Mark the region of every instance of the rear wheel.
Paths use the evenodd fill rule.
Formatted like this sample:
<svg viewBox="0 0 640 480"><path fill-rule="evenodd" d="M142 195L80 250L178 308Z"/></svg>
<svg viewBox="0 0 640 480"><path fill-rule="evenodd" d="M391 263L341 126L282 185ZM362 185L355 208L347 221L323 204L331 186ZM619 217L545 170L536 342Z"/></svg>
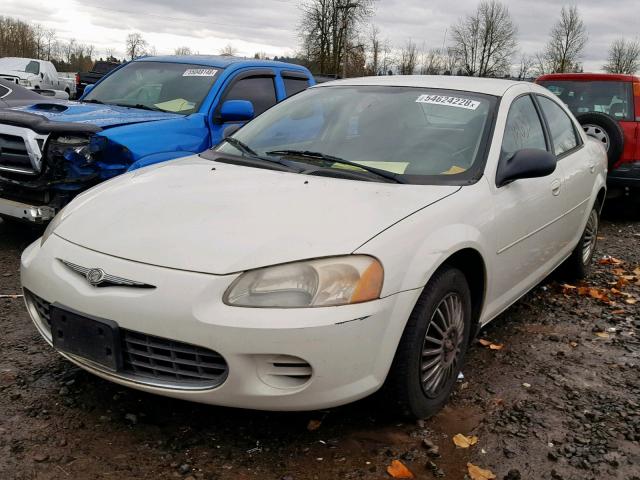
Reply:
<svg viewBox="0 0 640 480"><path fill-rule="evenodd" d="M589 113L580 114L576 117L586 134L600 142L605 148L607 152L608 164L610 168L617 162L623 152L624 144L624 134L618 122L613 118L606 114L598 112L591 112Z"/></svg>
<svg viewBox="0 0 640 480"><path fill-rule="evenodd" d="M584 230L579 242L573 251L570 257L566 260L562 270L567 277L574 279L583 279L588 275L597 243L597 238L599 226L599 206L596 204L592 209L590 213Z"/></svg>
<svg viewBox="0 0 640 480"><path fill-rule="evenodd" d="M421 418L432 416L446 403L454 387L468 347L471 328L471 295L465 276L460 270L450 267L445 267L436 273L425 288L416 305L405 327L387 382L387 387L403 414Z"/></svg>

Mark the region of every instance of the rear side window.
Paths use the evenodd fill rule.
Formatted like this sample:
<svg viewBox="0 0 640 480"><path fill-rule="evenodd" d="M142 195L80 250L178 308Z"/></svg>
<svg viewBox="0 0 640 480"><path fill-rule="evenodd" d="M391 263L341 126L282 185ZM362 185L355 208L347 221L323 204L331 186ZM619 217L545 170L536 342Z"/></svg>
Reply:
<svg viewBox="0 0 640 480"><path fill-rule="evenodd" d="M304 78L294 77L283 77L285 88L286 96L289 97L298 93L304 90L309 87L308 79Z"/></svg>
<svg viewBox="0 0 640 480"><path fill-rule="evenodd" d="M547 122L554 146L554 153L558 156L574 148L578 145L578 139L573 122L564 110L552 100L540 95L537 97Z"/></svg>
<svg viewBox="0 0 640 480"><path fill-rule="evenodd" d="M567 105L571 112L575 115L582 113L593 112L605 113L619 120L634 121L634 115L632 87L631 82L605 81L565 81L547 80L539 83L548 89Z"/></svg>
<svg viewBox="0 0 640 480"><path fill-rule="evenodd" d="M239 80L233 84L225 96L225 100L247 100L253 102L254 110L256 116L262 113L272 106L277 102L273 77L247 77Z"/></svg>
<svg viewBox="0 0 640 480"><path fill-rule="evenodd" d="M502 146L501 158L509 158L518 151L524 149L534 149L547 150L547 146L541 121L532 99L528 94L515 100L511 106L507 119L505 131Z"/></svg>

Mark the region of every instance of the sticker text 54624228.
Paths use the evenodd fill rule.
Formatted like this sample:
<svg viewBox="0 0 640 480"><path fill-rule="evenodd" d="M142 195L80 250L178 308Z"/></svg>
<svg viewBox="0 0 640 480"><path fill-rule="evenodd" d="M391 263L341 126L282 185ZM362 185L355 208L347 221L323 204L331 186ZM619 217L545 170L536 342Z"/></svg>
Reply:
<svg viewBox="0 0 640 480"><path fill-rule="evenodd" d="M417 103L424 103L448 106L472 110L476 110L481 103L478 101L459 97L430 94L424 94L419 96L416 100Z"/></svg>

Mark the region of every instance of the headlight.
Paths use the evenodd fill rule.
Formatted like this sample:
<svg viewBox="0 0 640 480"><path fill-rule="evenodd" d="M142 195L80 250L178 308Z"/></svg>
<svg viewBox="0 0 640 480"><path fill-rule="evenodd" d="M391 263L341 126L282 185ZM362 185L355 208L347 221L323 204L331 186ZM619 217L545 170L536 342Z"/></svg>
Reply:
<svg viewBox="0 0 640 480"><path fill-rule="evenodd" d="M19 79L18 82L20 85L25 86L31 86L31 82L29 80L25 79Z"/></svg>
<svg viewBox="0 0 640 480"><path fill-rule="evenodd" d="M105 149L107 141L105 137L95 135L90 137L62 136L55 138L50 144L50 148L62 155L64 159L80 167L94 162L98 153Z"/></svg>
<svg viewBox="0 0 640 480"><path fill-rule="evenodd" d="M227 305L247 307L268 307L291 308L333 306L365 302L379 298L383 283L383 268L379 261L374 258L363 255L348 255L350 256L335 257L291 263L248 271L239 276L226 291L223 300Z"/></svg>
<svg viewBox="0 0 640 480"><path fill-rule="evenodd" d="M68 215L65 213L66 207L57 213L57 215L50 221L45 230L41 238L40 246L43 246L46 241L51 235L54 231L62 222Z"/></svg>

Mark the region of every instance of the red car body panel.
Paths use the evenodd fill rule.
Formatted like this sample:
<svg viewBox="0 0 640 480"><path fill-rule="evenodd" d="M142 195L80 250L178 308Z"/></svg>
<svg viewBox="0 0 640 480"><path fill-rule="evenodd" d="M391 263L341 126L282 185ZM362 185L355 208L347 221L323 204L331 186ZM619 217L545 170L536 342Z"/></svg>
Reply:
<svg viewBox="0 0 640 480"><path fill-rule="evenodd" d="M624 148L620 157L610 170L610 177L616 177L616 170L624 171L631 169L640 175L640 77L633 75L594 73L558 73L539 76L534 82L539 84L548 81L597 82L619 82L632 84L632 94L634 106L633 110L634 116L634 120L619 120L618 122L624 133ZM635 173L630 176L635 178L628 178L629 182L635 186L640 186L640 176L636 177ZM628 183L624 181L621 183Z"/></svg>

